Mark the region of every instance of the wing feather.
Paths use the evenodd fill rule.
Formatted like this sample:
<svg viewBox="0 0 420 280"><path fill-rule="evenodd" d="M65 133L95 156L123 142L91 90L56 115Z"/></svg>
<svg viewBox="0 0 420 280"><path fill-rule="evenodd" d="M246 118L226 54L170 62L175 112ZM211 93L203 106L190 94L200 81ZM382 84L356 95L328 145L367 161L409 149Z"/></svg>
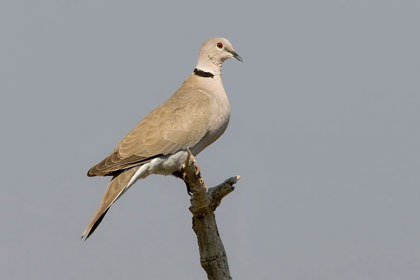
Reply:
<svg viewBox="0 0 420 280"><path fill-rule="evenodd" d="M207 133L210 110L210 99L207 93L202 89L189 86L184 86L188 83L186 81L183 86L169 99L150 113L132 130L120 141L112 153L106 158L88 171L88 176L97 176L112 175L122 170L143 164L160 155L165 155L173 153L181 149L190 148L199 142Z"/></svg>

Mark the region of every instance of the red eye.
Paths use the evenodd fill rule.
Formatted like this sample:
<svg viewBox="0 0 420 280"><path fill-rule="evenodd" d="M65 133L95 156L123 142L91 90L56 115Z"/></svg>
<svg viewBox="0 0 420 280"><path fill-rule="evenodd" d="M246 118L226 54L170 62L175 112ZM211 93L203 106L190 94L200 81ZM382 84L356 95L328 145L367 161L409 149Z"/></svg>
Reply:
<svg viewBox="0 0 420 280"><path fill-rule="evenodd" d="M218 41L217 46L219 49L223 48L223 45L220 41L219 43Z"/></svg>

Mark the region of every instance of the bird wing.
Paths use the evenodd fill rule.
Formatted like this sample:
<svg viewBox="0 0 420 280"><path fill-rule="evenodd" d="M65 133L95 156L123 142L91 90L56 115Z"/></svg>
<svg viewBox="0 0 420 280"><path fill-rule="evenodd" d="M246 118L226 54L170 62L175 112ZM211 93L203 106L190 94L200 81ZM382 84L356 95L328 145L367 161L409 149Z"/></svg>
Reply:
<svg viewBox="0 0 420 280"><path fill-rule="evenodd" d="M117 172L132 167L141 165L160 155L165 155L173 153L179 150L192 147L200 141L207 133L210 113L210 98L206 91L193 85L188 85L188 79L173 96L146 116L141 122L120 141L112 153L106 158L88 171L88 176L102 176L115 174Z"/></svg>

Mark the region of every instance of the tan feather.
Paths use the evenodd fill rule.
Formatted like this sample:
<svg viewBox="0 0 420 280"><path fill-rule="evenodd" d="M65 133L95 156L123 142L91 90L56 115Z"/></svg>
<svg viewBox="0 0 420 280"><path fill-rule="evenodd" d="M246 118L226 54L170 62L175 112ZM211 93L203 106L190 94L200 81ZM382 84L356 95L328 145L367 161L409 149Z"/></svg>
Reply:
<svg viewBox="0 0 420 280"><path fill-rule="evenodd" d="M114 177L110 182L106 190L103 198L98 208L93 217L85 229L81 237L83 239L85 236L85 240L89 238L90 235L94 232L111 206L125 191L126 187L130 180L138 169L140 167L135 167L122 172Z"/></svg>
<svg viewBox="0 0 420 280"><path fill-rule="evenodd" d="M178 90L174 95L144 118L141 122L122 139L111 154L101 162L91 168L88 172L88 176L98 176L113 175L117 171L126 169L135 166L141 165L160 155L167 155L175 152L181 149L190 148L199 142L206 134L209 126L210 109L210 99L206 90L198 85L196 76L192 75Z"/></svg>

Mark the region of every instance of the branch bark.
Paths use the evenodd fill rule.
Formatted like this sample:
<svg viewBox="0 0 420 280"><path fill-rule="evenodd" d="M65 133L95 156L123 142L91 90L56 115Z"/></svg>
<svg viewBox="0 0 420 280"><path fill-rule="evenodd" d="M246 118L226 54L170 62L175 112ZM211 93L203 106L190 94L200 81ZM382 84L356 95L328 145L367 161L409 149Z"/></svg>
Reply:
<svg viewBox="0 0 420 280"><path fill-rule="evenodd" d="M218 231L214 212L221 202L221 200L235 189L235 185L241 176L237 176L229 178L222 183L212 188L208 188L201 176L199 167L190 151L188 151L189 155L183 171L183 179L192 194L190 201L191 205L189 209L193 215L192 220L192 226L197 238L199 249L201 266L206 272L209 280L220 280L231 279L227 257L223 244Z"/></svg>

